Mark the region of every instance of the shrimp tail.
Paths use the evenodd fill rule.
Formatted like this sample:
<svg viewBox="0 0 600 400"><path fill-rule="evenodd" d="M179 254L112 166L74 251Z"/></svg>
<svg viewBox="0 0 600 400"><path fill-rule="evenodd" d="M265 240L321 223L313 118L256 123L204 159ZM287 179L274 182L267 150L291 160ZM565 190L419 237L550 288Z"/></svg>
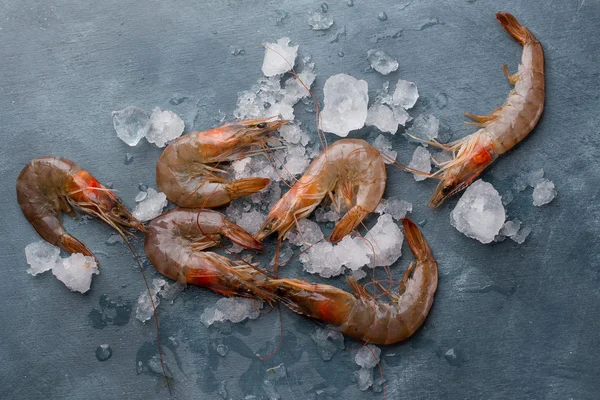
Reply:
<svg viewBox="0 0 600 400"><path fill-rule="evenodd" d="M332 232L329 238L329 242L338 242L355 229L370 212L362 207L357 205L355 205L339 220Z"/></svg>
<svg viewBox="0 0 600 400"><path fill-rule="evenodd" d="M246 231L234 223L228 220L226 220L223 227L222 233L233 242L247 249L259 252L263 252L263 246L261 242L256 239Z"/></svg>
<svg viewBox="0 0 600 400"><path fill-rule="evenodd" d="M517 41L522 45L525 45L529 41L535 42L536 40L535 36L515 18L512 14L504 12L496 12L496 17L500 23L509 34Z"/></svg>
<svg viewBox="0 0 600 400"><path fill-rule="evenodd" d="M418 227L411 220L407 218L403 218L402 223L405 233L407 241L411 250L415 257L419 261L424 261L428 259L432 259L433 257L431 249Z"/></svg>
<svg viewBox="0 0 600 400"><path fill-rule="evenodd" d="M267 178L247 178L245 179L237 180L227 185L227 190L231 198L233 199L253 194L265 188L270 184L271 180Z"/></svg>
<svg viewBox="0 0 600 400"><path fill-rule="evenodd" d="M92 252L80 241L74 237L68 234L64 233L60 237L60 241L58 244L59 247L71 254L80 253L86 256L90 256L95 258Z"/></svg>

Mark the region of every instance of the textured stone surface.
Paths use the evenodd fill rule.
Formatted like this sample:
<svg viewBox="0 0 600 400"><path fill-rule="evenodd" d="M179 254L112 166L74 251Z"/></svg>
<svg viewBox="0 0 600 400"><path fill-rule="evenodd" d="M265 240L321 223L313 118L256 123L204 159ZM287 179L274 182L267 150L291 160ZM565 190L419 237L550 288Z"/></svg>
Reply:
<svg viewBox="0 0 600 400"><path fill-rule="evenodd" d="M190 1L28 1L3 3L0 48L0 117L3 141L0 152L2 250L0 254L2 306L0 317L3 393L4 398L168 399L164 381L147 366L156 354L154 325L135 321L135 302L144 285L126 246L105 246L112 229L95 220L82 225L65 216L65 227L97 253L100 271L87 295L73 294L50 274L28 275L23 248L40 238L20 213L14 190L15 179L27 160L52 153L77 161L103 182L112 182L127 205L134 208L140 182L154 187L155 162L161 150L143 141L132 149L114 134L111 113L133 103L148 111L157 106L178 113L186 123L186 132L215 126L235 109L238 91L248 90L260 75L264 49L256 45L286 36L314 57L318 76L313 89L321 102L323 82L333 74L346 73L368 82L372 97L385 80L407 79L418 85L420 97L410 115L431 113L440 119L443 140L457 139L474 130L463 125L463 111L486 115L503 102L510 89L500 67L505 62L514 73L522 50L494 19L499 3L491 0L441 2L430 0L407 2L353 0L353 8L342 2L329 2L328 12L336 21L329 31L311 31L305 18L319 3L299 1ZM598 71L600 8L597 1L505 1L500 10L513 12L543 43L547 59L547 99L545 112L533 134L481 175L502 193L511 190L518 174L542 167L560 195L544 208L531 205L531 188L515 194L507 209L509 219L518 218L534 230L521 246L510 240L485 246L457 232L448 222L456 197L433 213L425 206L436 182L415 183L411 175L389 167L386 197L396 196L413 203L412 219L427 222L422 229L439 261L440 280L435 302L424 327L404 344L380 347L388 398L489 398L538 399L595 398L600 389L597 351L600 346L598 312L600 308L598 239L600 232L599 90ZM352 381L355 351L361 346L348 338L346 348L324 363L310 335L317 324L284 310L282 343L277 353L266 361L259 361L278 345L280 331L277 311L227 328L204 328L198 316L221 297L202 289L189 287L171 304L161 304L159 316L170 372L179 379L173 386L176 399L217 399L220 382L227 381L228 396L238 400L247 395L265 396L266 369L285 363L288 377L272 383L282 398L316 398L318 390L332 398L381 399L383 394L360 392ZM402 65L387 77L367 71L366 50L376 47L396 56ZM400 134L390 136L400 162L408 162L415 147ZM314 136L314 115L300 106L295 115ZM325 281L302 272L297 262L280 269L283 275ZM106 342L113 348L112 358L98 362L94 349ZM402 259L391 268L397 279L411 258L405 246ZM374 140L380 132L367 126L349 136ZM265 241L265 266L272 258L276 239ZM229 353L223 358L216 351L218 344L228 345ZM448 103L440 110L435 100L443 92ZM327 281L347 290L343 277ZM135 156L130 166L122 163L127 151ZM150 279L158 276L150 265L145 270ZM376 17L383 11L388 17L384 22ZM375 223L377 215L366 220L369 227ZM140 238L133 247L142 254ZM444 357L451 348L455 357Z"/></svg>

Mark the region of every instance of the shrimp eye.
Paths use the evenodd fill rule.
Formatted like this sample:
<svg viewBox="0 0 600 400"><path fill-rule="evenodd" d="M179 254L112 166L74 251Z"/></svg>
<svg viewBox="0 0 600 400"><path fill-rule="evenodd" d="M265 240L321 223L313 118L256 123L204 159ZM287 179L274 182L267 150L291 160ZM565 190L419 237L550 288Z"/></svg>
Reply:
<svg viewBox="0 0 600 400"><path fill-rule="evenodd" d="M265 122L260 122L262 123L258 123L256 126L257 128L262 129L266 128L267 127L267 123Z"/></svg>
<svg viewBox="0 0 600 400"><path fill-rule="evenodd" d="M443 186L441 193L445 196L451 193L452 189L452 187L450 186L445 186L444 188Z"/></svg>

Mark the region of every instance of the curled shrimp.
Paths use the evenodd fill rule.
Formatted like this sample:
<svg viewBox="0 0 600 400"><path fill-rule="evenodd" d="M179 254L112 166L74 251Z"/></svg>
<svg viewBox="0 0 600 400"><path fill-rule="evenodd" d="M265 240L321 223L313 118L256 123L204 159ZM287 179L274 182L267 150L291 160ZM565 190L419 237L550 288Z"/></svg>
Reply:
<svg viewBox="0 0 600 400"><path fill-rule="evenodd" d="M70 253L81 253L87 256L93 256L92 252L79 240L65 232L61 222L61 212L68 212L73 218L77 218L74 208L86 214L96 216L114 228L123 236L122 227L129 227L144 231L146 227L133 216L112 191L104 186L85 170L75 163L67 159L55 156L45 156L30 161L23 169L17 179L16 188L18 202L24 215L43 239Z"/></svg>
<svg viewBox="0 0 600 400"><path fill-rule="evenodd" d="M488 166L500 155L505 153L526 137L536 125L543 111L545 95L544 60L542 45L528 29L519 23L515 17L508 13L500 12L495 15L506 31L516 39L523 47L522 59L517 72L511 76L505 63L503 67L510 84L515 85L505 103L487 116L478 116L464 113L475 121L474 125L483 127L480 130L458 141L444 145L431 143L455 154L454 160L442 164L440 170L435 173L441 180L430 200L430 206L437 207L446 199L470 185L484 169Z"/></svg>
<svg viewBox="0 0 600 400"><path fill-rule="evenodd" d="M272 208L263 226L255 236L260 241L274 232L278 232L280 238L284 238L298 220L309 216L328 194L337 208L344 204L349 211L339 220L329 238L330 242L337 242L356 228L365 217L376 209L384 193L386 182L386 168L381 154L364 140L358 139L342 139L332 144L308 166L304 174L280 200Z"/></svg>
<svg viewBox="0 0 600 400"><path fill-rule="evenodd" d="M225 171L217 167L220 163L233 161L241 157L249 147L260 143L269 134L290 121L283 120L255 119L239 121L226 124L220 127L201 132L195 132L184 135L168 145L159 157L156 168L157 185L170 201L182 207L216 207L228 204L232 199L252 194L261 190L270 184L269 178L252 178L230 181L222 175Z"/></svg>
<svg viewBox="0 0 600 400"><path fill-rule="evenodd" d="M224 256L203 250L218 245L221 236L225 236L235 243L245 248L257 251L263 251L263 245L240 227L226 218L220 213L206 209L198 210L194 209L176 208L165 213L151 221L147 228L144 248L147 256L159 273L184 284L190 284L206 287L220 294L231 296L258 298L269 301L273 295L256 287L253 283L260 277L252 267L242 262L236 262Z"/></svg>
<svg viewBox="0 0 600 400"><path fill-rule="evenodd" d="M432 305L438 281L438 268L429 246L417 226L406 217L402 221L408 243L416 259L409 266L399 284L398 295L385 291L393 302L380 302L351 276L347 280L355 295L329 285L311 283L296 279L266 279L261 285L275 295L276 299L281 301L293 311L339 327L342 333L359 340L376 344L393 344L404 340L411 336L424 322Z"/></svg>

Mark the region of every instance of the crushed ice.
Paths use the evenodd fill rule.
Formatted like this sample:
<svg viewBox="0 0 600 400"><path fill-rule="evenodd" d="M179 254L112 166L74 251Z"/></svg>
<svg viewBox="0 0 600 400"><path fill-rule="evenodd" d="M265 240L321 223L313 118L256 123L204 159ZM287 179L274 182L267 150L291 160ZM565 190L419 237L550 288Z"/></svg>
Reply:
<svg viewBox="0 0 600 400"><path fill-rule="evenodd" d="M307 21L312 30L318 31L323 30L327 30L332 26L334 22L333 18L328 14L322 12L324 11L320 10L319 11L315 11L310 14Z"/></svg>
<svg viewBox="0 0 600 400"><path fill-rule="evenodd" d="M262 68L263 74L268 77L279 75L290 71L294 66L298 51L299 46L289 46L290 40L287 36L282 38L278 39L276 43L265 43L265 53Z"/></svg>
<svg viewBox="0 0 600 400"><path fill-rule="evenodd" d="M412 157L411 161L408 166L409 167L415 170L423 172L427 174L431 172L431 155L427 149L419 145L415 150ZM426 176L413 173L415 181L421 181L427 179Z"/></svg>
<svg viewBox="0 0 600 400"><path fill-rule="evenodd" d="M201 322L206 326L209 326L216 322L230 321L233 323L237 323L247 319L255 319L259 317L260 313L259 311L262 306L262 302L256 300L244 298L233 298L224 298L217 301L214 307L206 307L200 318Z"/></svg>
<svg viewBox="0 0 600 400"><path fill-rule="evenodd" d="M364 391L368 390L373 384L373 370L379 363L381 353L381 349L374 345L365 345L355 354L355 362L362 368L354 373L356 377L359 390Z"/></svg>
<svg viewBox="0 0 600 400"><path fill-rule="evenodd" d="M154 307L158 308L160 301L160 297L167 301L173 302L174 299L183 291L184 287L181 283L177 282L168 283L165 279L158 278L152 280L150 290L152 298L151 302L150 295L146 289L141 293L137 300L136 317L140 322L145 322L153 316L154 310L152 301L154 302Z"/></svg>
<svg viewBox="0 0 600 400"><path fill-rule="evenodd" d="M118 137L124 142L130 146L136 146L144 136L151 143L159 147L163 147L169 142L177 138L183 133L184 127L184 122L178 115L171 111L167 110L163 111L156 107L150 115L140 108L135 106L129 106L121 110L112 112L113 121L113 125Z"/></svg>
<svg viewBox="0 0 600 400"><path fill-rule="evenodd" d="M330 132L342 137L346 137L350 131L362 128L364 125L367 117L368 95L368 85L366 81L357 79L347 74L337 74L328 78L324 85L324 108L321 113L321 128L326 132Z"/></svg>
<svg viewBox="0 0 600 400"><path fill-rule="evenodd" d="M383 75L387 75L392 72L397 70L399 65L397 60L392 57L387 53L381 50L370 49L367 53L367 58L372 68Z"/></svg>
<svg viewBox="0 0 600 400"><path fill-rule="evenodd" d="M150 118L151 126L146 135L147 142L154 144L158 147L164 147L171 141L179 137L183 133L184 127L184 122L178 115L171 111L166 110L162 111L159 107L154 108Z"/></svg>
<svg viewBox="0 0 600 400"><path fill-rule="evenodd" d="M147 195L143 200L138 203L132 213L134 217L140 221L144 222L155 218L161 214L164 208L168 203L166 195L151 188L148 188Z"/></svg>

